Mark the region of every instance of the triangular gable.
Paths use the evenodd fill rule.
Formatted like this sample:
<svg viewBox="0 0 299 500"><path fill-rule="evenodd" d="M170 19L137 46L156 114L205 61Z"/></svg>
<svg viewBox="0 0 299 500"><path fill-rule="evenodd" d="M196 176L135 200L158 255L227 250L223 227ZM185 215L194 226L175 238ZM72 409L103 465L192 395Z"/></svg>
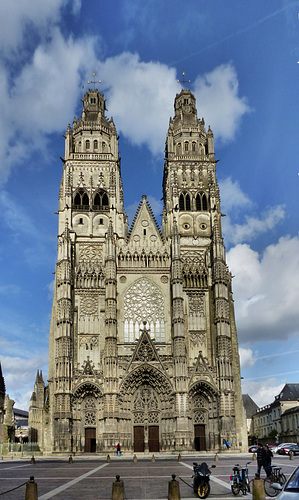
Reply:
<svg viewBox="0 0 299 500"><path fill-rule="evenodd" d="M155 361L160 363L160 360L157 351L149 334L149 330L146 329L146 322L144 322L144 328L138 341L134 352L132 358L130 365L135 362L142 362L142 363Z"/></svg>
<svg viewBox="0 0 299 500"><path fill-rule="evenodd" d="M190 385L197 381L202 381L204 380L209 382L214 386L213 374L211 371L211 369L208 364L204 358L202 354L202 351L200 351L197 359L195 364L193 374L190 381Z"/></svg>
<svg viewBox="0 0 299 500"><path fill-rule="evenodd" d="M147 199L146 195L142 195L142 200L139 205L136 213L131 227L128 236L128 240L134 240L134 237L138 237L141 241L145 236L149 237L150 241L157 238L162 242L162 235L150 205ZM150 238L154 236L156 238Z"/></svg>

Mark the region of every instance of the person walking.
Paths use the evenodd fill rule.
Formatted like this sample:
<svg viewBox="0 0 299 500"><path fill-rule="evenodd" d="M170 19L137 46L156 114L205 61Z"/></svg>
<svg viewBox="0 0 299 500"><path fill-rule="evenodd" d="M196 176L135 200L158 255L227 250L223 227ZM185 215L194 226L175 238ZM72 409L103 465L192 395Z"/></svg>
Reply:
<svg viewBox="0 0 299 500"><path fill-rule="evenodd" d="M265 470L267 477L270 477L272 469L271 462L271 460L273 456L273 454L268 445L265 445L264 449L263 458L263 466Z"/></svg>
<svg viewBox="0 0 299 500"><path fill-rule="evenodd" d="M116 447L117 452L117 456L120 456L121 452L121 447L119 443L118 443Z"/></svg>
<svg viewBox="0 0 299 500"><path fill-rule="evenodd" d="M260 474L262 466L263 466L264 458L264 452L262 443L258 443L258 446L256 454L257 456L257 469L256 478L260 478Z"/></svg>

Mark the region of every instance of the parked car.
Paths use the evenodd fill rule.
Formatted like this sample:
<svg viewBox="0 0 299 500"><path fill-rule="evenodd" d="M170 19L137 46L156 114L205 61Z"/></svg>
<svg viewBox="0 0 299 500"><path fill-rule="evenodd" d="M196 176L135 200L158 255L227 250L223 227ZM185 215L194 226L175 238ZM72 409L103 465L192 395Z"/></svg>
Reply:
<svg viewBox="0 0 299 500"><path fill-rule="evenodd" d="M258 447L256 446L258 445L253 445L249 447L248 450L249 453L256 453Z"/></svg>
<svg viewBox="0 0 299 500"><path fill-rule="evenodd" d="M299 467L297 467L284 486L281 486L281 485L277 483L273 483L272 486L280 493L278 497L277 498L276 496L277 500L298 500L299 496Z"/></svg>
<svg viewBox="0 0 299 500"><path fill-rule="evenodd" d="M272 450L273 452L278 453L278 450L281 448L292 445L296 445L296 443L282 443L280 444L276 447L276 448Z"/></svg>
<svg viewBox="0 0 299 500"><path fill-rule="evenodd" d="M278 450L278 454L283 455L289 455L291 451L295 455L299 455L299 445L288 445L290 446L285 446L281 448Z"/></svg>

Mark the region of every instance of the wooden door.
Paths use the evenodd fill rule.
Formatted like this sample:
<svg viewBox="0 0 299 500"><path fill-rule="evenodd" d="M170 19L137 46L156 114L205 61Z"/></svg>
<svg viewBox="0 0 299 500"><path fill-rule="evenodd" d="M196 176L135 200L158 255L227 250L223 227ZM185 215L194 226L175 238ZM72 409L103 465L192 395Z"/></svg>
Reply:
<svg viewBox="0 0 299 500"><path fill-rule="evenodd" d="M134 452L144 452L144 427L142 426L135 426L134 429Z"/></svg>
<svg viewBox="0 0 299 500"><path fill-rule="evenodd" d="M149 452L159 452L159 426L149 426L148 431L148 436Z"/></svg>
<svg viewBox="0 0 299 500"><path fill-rule="evenodd" d="M205 425L203 424L199 424L194 426L194 446L196 451L201 451L206 450L205 433Z"/></svg>
<svg viewBox="0 0 299 500"><path fill-rule="evenodd" d="M87 453L95 453L96 451L96 429L94 428L85 428L85 450L83 450Z"/></svg>

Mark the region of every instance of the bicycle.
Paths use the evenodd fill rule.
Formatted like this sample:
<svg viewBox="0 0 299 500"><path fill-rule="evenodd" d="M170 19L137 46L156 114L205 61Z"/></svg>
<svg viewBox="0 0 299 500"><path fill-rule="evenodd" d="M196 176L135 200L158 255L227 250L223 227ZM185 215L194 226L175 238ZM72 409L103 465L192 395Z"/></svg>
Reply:
<svg viewBox="0 0 299 500"><path fill-rule="evenodd" d="M274 489L272 485L274 483L279 483L282 487L286 482L286 478L284 474L280 472L281 468L281 467L272 466L271 475L268 477L264 479L264 486L265 492L268 496L273 497L277 496L279 492L279 490Z"/></svg>
<svg viewBox="0 0 299 500"><path fill-rule="evenodd" d="M233 469L233 473L234 473L230 478L231 489L233 494L238 495L242 490L243 495L247 495L247 491L250 492L250 488L248 474L248 465L252 462L247 462L245 466L242 467L238 464L235 465Z"/></svg>

